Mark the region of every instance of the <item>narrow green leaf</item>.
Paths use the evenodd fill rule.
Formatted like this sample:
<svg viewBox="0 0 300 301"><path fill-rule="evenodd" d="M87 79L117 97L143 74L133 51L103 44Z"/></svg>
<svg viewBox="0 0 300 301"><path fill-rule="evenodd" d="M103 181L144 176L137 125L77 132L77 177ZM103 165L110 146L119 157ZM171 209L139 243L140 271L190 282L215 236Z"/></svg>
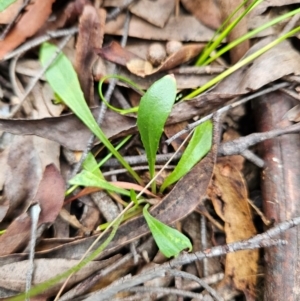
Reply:
<svg viewBox="0 0 300 301"><path fill-rule="evenodd" d="M3 11L13 3L17 1L15 0L0 0L0 12L1 12Z"/></svg>
<svg viewBox="0 0 300 301"><path fill-rule="evenodd" d="M148 210L149 204L143 208L143 214L145 218L149 228L158 247L161 252L167 257L176 256L183 250L187 248L191 251L192 249L192 245L189 239L184 235L180 232L164 224L149 214Z"/></svg>
<svg viewBox="0 0 300 301"><path fill-rule="evenodd" d="M141 180L137 174L130 166L113 146L99 127L85 101L79 82L77 75L71 63L62 52L55 61L45 73L47 80L54 91L64 102L95 135L110 151L139 183L142 184ZM40 54L40 60L43 66L52 58L53 54L57 51L57 47L49 43L45 43L41 45Z"/></svg>
<svg viewBox="0 0 300 301"><path fill-rule="evenodd" d="M207 154L211 147L212 143L212 121L208 120L197 127L187 147L180 160L173 171L165 180L161 187L161 192L167 187L177 181L187 173L189 172L194 165L198 162Z"/></svg>
<svg viewBox="0 0 300 301"><path fill-rule="evenodd" d="M151 177L154 177L156 154L165 123L170 113L176 97L176 83L174 77L170 75L167 75L154 83L146 92L141 99L138 111L137 124L141 137L141 139L146 151L149 167Z"/></svg>
<svg viewBox="0 0 300 301"><path fill-rule="evenodd" d="M104 178L98 166L98 164L95 158L92 154L93 153L89 152L84 161L82 165L83 169L92 173L97 177L100 178L104 179Z"/></svg>
<svg viewBox="0 0 300 301"><path fill-rule="evenodd" d="M70 184L75 185L89 187L97 187L118 193L128 196L130 196L130 192L124 189L115 186L111 184L105 180L86 170L82 170L81 173L78 174L70 180Z"/></svg>

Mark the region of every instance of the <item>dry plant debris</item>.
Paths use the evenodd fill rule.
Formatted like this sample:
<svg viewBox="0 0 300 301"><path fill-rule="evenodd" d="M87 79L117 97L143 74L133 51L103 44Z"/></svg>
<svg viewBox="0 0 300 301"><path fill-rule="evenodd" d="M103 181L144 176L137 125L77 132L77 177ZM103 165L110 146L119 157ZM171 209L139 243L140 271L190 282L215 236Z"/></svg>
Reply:
<svg viewBox="0 0 300 301"><path fill-rule="evenodd" d="M0 12L0 263L0 298L6 300L25 300L32 293L32 300L176 300L273 300L300 300L297 280L300 276L298 247L300 156L299 96L300 70L299 30L190 100L189 94L214 79L300 25L298 12L255 34L207 65L197 63L200 54L205 52L216 32L226 19L231 24L253 4L236 0L222 1L217 6L213 0L134 0L69 0L17 1ZM85 101L106 137L140 177L139 185L112 155L67 105L68 101L51 88L47 70L43 70L38 56L44 41L56 45L72 63ZM164 127L155 162L156 186L147 185L151 179L136 109L145 91L164 76L177 82L177 97ZM298 8L300 0L262 1L233 28L209 55L214 56L220 49L274 19ZM202 160L198 162L177 183L159 191L162 184L176 166L188 144L194 141L187 135L196 125L213 118L212 148ZM142 212L145 203L151 204L149 211L152 217L188 236L194 248L189 254L185 249L173 259L167 259L157 247ZM91 185L70 185L70 179L83 170L88 175ZM104 102L97 88L98 84L104 77ZM40 206L40 215L33 217L31 208ZM84 264L82 268L71 275L70 268ZM107 231L115 219L120 224ZM161 94L169 95L170 88L166 86ZM90 262L83 261L85 255L94 257ZM127 210L122 222L119 218L126 206ZM265 258L257 248L265 248ZM38 230L33 233L35 217ZM57 278L55 283L46 282L53 277ZM240 5L239 13L231 14ZM161 165L172 159L166 168ZM104 244L103 251L94 254ZM33 236L36 247L30 244ZM256 211L249 205L255 203ZM154 110L143 115L152 115Z"/></svg>

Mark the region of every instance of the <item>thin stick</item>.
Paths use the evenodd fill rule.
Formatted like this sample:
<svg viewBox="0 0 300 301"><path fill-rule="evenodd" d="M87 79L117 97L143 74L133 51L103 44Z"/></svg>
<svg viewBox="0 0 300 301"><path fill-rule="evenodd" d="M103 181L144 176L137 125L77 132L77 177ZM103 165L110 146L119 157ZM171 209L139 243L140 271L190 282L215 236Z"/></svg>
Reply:
<svg viewBox="0 0 300 301"><path fill-rule="evenodd" d="M64 38L59 44L57 49L50 59L40 71L31 81L26 88L25 93L23 94L19 104L14 108L13 109L7 118L11 118L12 117L16 114L23 104L23 103L36 84L44 74L50 66L56 59L61 51L68 42L71 37L71 35L69 35Z"/></svg>
<svg viewBox="0 0 300 301"><path fill-rule="evenodd" d="M34 266L35 248L37 236L36 233L37 233L37 229L38 221L41 210L39 204L35 204L30 208L31 224L31 229L30 248L28 264L29 264L28 270L26 276L26 285L25 292L28 293L31 287L34 271ZM30 299L27 295L26 297L26 301L29 301Z"/></svg>
<svg viewBox="0 0 300 301"><path fill-rule="evenodd" d="M206 121L212 118L213 114L217 112L222 113L223 113L235 107L245 103L252 99L257 97L263 95L267 94L290 85L290 83L279 83L281 84L274 85L274 86L255 93L245 97L231 104L225 106L216 111L215 112L208 115L195 122L190 124L183 130L177 133L176 134L165 141L168 145L172 142L177 138L193 129L197 126Z"/></svg>

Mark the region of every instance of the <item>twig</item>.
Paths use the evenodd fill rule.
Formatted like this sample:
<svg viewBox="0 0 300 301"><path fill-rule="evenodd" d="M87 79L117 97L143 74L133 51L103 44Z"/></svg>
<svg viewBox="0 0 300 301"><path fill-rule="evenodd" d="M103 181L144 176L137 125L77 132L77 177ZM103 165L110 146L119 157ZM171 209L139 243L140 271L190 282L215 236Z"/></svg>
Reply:
<svg viewBox="0 0 300 301"><path fill-rule="evenodd" d="M252 249L274 246L279 244L283 245L287 243L279 239L274 239L272 238L300 224L300 217L298 217L293 219L283 222L265 232L247 240L232 243L221 246L214 247L203 252L201 251L191 254L185 253L170 261L163 264L159 267L149 269L138 275L128 279L122 278L105 288L92 294L93 295L83 300L88 301L99 301L108 299L117 293L128 288L135 286L158 277L164 277L168 271L178 266L189 264L197 260L203 260L203 258L210 258L223 255L241 250Z"/></svg>
<svg viewBox="0 0 300 301"><path fill-rule="evenodd" d="M18 48L4 56L3 60L7 60L12 58L25 52L51 39L56 38L64 37L66 36L73 35L78 32L78 27L70 27L72 28L53 31L49 31L44 35L33 39L28 41Z"/></svg>
<svg viewBox="0 0 300 301"><path fill-rule="evenodd" d="M274 138L282 135L287 134L295 133L300 131L300 123L299 123L292 125L285 128L272 130L267 132L259 133L254 133L247 136L238 138L234 140L226 142L221 144L218 150L218 155L227 156L232 155L241 154L247 150L250 147L258 143L265 141L265 140Z"/></svg>
<svg viewBox="0 0 300 301"><path fill-rule="evenodd" d="M169 153L167 154L158 154L156 157L156 163L159 164L167 162L172 156L172 161L176 161L180 159L182 155L182 153L177 153L175 156L174 153ZM141 155L137 156L124 156L123 158L131 165L135 165L148 163L148 161L146 155ZM119 161L113 158L112 158L103 164L103 167L116 167L120 166L120 165Z"/></svg>
<svg viewBox="0 0 300 301"><path fill-rule="evenodd" d="M103 176L106 177L118 174L126 173L129 171L126 169L115 169L105 172L103 172ZM158 170L162 168L167 169L173 169L177 166L173 165L164 166L162 165L155 165L155 169ZM149 170L149 166L147 165L143 165L145 166L138 166L132 167L134 171L141 170Z"/></svg>
<svg viewBox="0 0 300 301"><path fill-rule="evenodd" d="M133 260L133 255L132 253L128 253L117 261L109 266L93 275L82 281L63 295L59 300L60 301L66 301L72 299L77 296L82 294L88 290L102 279L115 270L119 269L124 265L130 264L128 263ZM149 252L153 247L153 239L151 236L147 241L137 248L137 251L140 253L145 250L147 252ZM138 255L139 263L143 261L142 257Z"/></svg>
<svg viewBox="0 0 300 301"><path fill-rule="evenodd" d="M67 43L71 37L71 35L69 35L64 38L59 44L57 49L50 59L40 71L31 81L26 88L25 93L23 94L19 104L14 108L13 108L11 112L7 118L10 118L14 116L21 107L26 98L32 90L33 89L35 85L40 79L50 66L56 59L61 51Z"/></svg>
<svg viewBox="0 0 300 301"><path fill-rule="evenodd" d="M235 107L245 103L252 99L257 97L277 90L286 87L290 85L290 83L279 83L281 84L274 85L274 86L260 91L245 97L231 104L225 106L216 111L216 112L223 113ZM165 141L168 145L172 142L177 138L193 129L197 126L206 121L212 118L212 117L215 112L206 116L195 122L190 124L183 130L177 133L176 134Z"/></svg>
<svg viewBox="0 0 300 301"><path fill-rule="evenodd" d="M146 292L151 295L155 293L163 293L163 295L168 295L173 294L186 297L194 298L198 300L203 300L203 296L200 294L178 289L172 288L161 287L137 286L139 287L135 287L129 288L123 291L136 292Z"/></svg>
<svg viewBox="0 0 300 301"><path fill-rule="evenodd" d="M6 36L9 31L15 23L18 17L22 11L27 6L30 1L31 0L25 0L22 4L20 8L19 7L18 11L14 17L9 24L7 24L6 28L5 28L0 37L0 40L3 40Z"/></svg>
<svg viewBox="0 0 300 301"><path fill-rule="evenodd" d="M28 264L29 264L28 270L26 276L26 287L25 292L28 293L31 287L34 271L34 264L35 248L37 236L36 234L37 230L38 221L41 210L39 204L35 204L30 208L31 224L31 229L30 248ZM30 299L27 295L26 300L27 301L31 300Z"/></svg>
<svg viewBox="0 0 300 301"><path fill-rule="evenodd" d="M169 271L166 273L170 274L175 277L179 276L180 277L195 281L196 282L202 287L206 289L217 301L223 301L224 299L218 295L218 293L213 289L204 281L201 278L197 277L196 276L186 272L180 271L176 269L173 269Z"/></svg>

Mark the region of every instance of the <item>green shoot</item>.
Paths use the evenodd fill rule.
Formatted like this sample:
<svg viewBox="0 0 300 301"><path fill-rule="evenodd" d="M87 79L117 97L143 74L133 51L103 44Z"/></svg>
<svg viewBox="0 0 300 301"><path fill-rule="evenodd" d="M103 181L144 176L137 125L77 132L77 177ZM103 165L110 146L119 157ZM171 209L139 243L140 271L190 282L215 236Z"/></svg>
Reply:
<svg viewBox="0 0 300 301"><path fill-rule="evenodd" d="M220 34L216 39L216 40L211 43L210 43L209 47L202 52L202 54L196 63L196 65L200 65L202 66L207 64L205 62L207 59L211 54L222 42L240 21L250 12L261 2L264 0L256 0L247 7L240 16L236 18L233 22L228 25L226 29L222 32ZM239 9L243 6L241 5L236 9ZM225 21L227 23L231 16ZM234 14L236 11L235 9Z"/></svg>
<svg viewBox="0 0 300 301"><path fill-rule="evenodd" d="M71 63L65 55L61 53L55 61L46 72L46 78L52 88L64 102L79 118L111 152L129 172L138 183L142 184L142 181L138 175L116 150L99 127L85 101L82 90L81 90L77 75ZM57 47L49 43L45 43L41 46L40 53L40 60L43 66L47 63L53 54L57 49Z"/></svg>
<svg viewBox="0 0 300 301"><path fill-rule="evenodd" d="M187 173L191 170L191 168L205 156L210 149L212 144L212 122L209 120L200 125L196 128L190 141L180 160L173 171L165 180L160 189L160 192L163 192L165 188L177 181Z"/></svg>
<svg viewBox="0 0 300 301"><path fill-rule="evenodd" d="M99 82L98 89L99 95L101 99L106 105L108 107L112 110L121 114L135 113L138 111L138 107L136 107L124 110L125 109L119 109L109 104L105 98L102 92L102 87L104 82L108 79L114 78L122 81L126 83L134 88L142 95L144 95L144 91L134 83L134 82L127 78L119 75L107 75L109 76L104 76Z"/></svg>
<svg viewBox="0 0 300 301"><path fill-rule="evenodd" d="M137 124L141 137L142 142L145 149L148 161L150 174L151 178L153 178L155 173L155 166L156 154L161 136L162 135L165 123L170 113L176 97L176 83L174 77L170 75L167 75L154 83L147 91L141 99L137 119ZM152 181L152 192L156 193L156 183Z"/></svg>
<svg viewBox="0 0 300 301"><path fill-rule="evenodd" d="M212 80L195 90L191 93L186 96L183 100L187 100L197 96L203 92L210 88L243 66L251 62L258 57L273 47L300 31L300 26L296 28L281 36L262 48L254 53L246 57L214 78Z"/></svg>

